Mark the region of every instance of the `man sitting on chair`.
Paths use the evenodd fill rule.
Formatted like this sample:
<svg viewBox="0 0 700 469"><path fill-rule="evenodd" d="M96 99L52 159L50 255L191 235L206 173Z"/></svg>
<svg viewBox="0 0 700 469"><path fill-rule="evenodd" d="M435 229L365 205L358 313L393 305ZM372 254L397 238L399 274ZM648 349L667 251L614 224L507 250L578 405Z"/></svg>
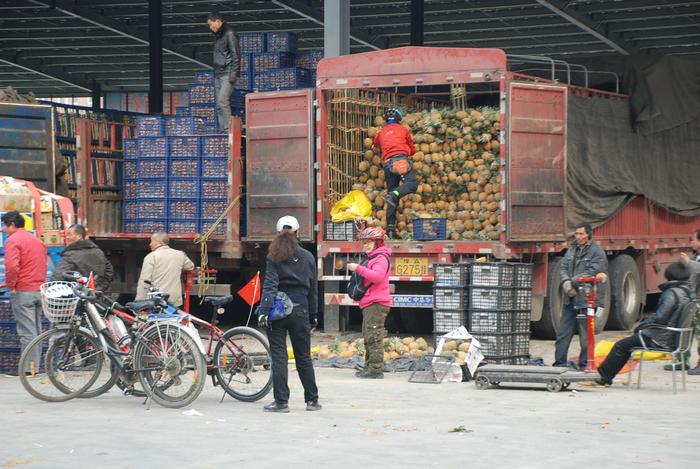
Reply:
<svg viewBox="0 0 700 469"><path fill-rule="evenodd" d="M648 328L652 325L664 326L676 328L680 328L684 320L682 313L686 304L692 299L691 288L689 283L690 271L687 265L681 262L675 262L667 267L664 274L667 281L659 286L662 291L655 314L651 317L641 322L632 336L619 340L613 347L610 353L598 369L601 378L595 381L599 385L608 386L612 384L612 380L628 361L632 349L644 346L651 348L659 348L673 351L677 347L678 333L660 328Z"/></svg>

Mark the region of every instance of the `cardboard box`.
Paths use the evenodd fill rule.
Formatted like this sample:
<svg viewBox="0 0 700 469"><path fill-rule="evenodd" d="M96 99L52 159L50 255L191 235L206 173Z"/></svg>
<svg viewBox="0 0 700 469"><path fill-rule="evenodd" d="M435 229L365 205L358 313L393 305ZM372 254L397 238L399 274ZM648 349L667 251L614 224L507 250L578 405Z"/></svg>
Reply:
<svg viewBox="0 0 700 469"><path fill-rule="evenodd" d="M46 230L42 232L41 237L41 241L48 246L61 246L65 244L65 238L63 230Z"/></svg>
<svg viewBox="0 0 700 469"><path fill-rule="evenodd" d="M53 212L41 212L40 226L42 230L50 230L54 229L53 222Z"/></svg>

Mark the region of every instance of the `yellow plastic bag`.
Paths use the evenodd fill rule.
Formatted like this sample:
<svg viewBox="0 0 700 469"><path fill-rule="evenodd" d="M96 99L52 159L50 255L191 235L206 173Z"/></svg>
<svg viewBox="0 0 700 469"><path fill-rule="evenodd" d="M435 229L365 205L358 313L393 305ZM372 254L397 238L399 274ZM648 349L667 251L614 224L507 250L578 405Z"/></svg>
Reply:
<svg viewBox="0 0 700 469"><path fill-rule="evenodd" d="M362 191L358 190L352 190L332 207L331 212L331 218L332 222L337 223L352 221L357 218L366 217L370 216L372 212L372 206L370 201Z"/></svg>
<svg viewBox="0 0 700 469"><path fill-rule="evenodd" d="M605 340L596 343L595 352L595 356L597 357L601 356L606 357L610 352L616 341ZM660 352L644 352L644 361L659 360L670 359L670 355ZM641 355L638 351L634 353L633 357L635 360L639 360Z"/></svg>

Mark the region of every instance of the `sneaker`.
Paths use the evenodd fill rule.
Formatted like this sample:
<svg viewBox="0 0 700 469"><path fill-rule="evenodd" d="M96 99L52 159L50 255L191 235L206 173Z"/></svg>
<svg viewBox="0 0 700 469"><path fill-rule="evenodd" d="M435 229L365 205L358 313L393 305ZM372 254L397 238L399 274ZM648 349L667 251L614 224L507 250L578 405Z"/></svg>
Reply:
<svg viewBox="0 0 700 469"><path fill-rule="evenodd" d="M269 404L264 406L263 408L265 412L288 413L289 413L289 409L287 404L280 404L274 401Z"/></svg>
<svg viewBox="0 0 700 469"><path fill-rule="evenodd" d="M319 401L308 401L310 402L306 402L306 411L318 411L322 409L322 406L317 402Z"/></svg>
<svg viewBox="0 0 700 469"><path fill-rule="evenodd" d="M700 376L700 365L699 365L694 368L687 370L687 374L690 375L696 376Z"/></svg>
<svg viewBox="0 0 700 469"><path fill-rule="evenodd" d="M664 371L672 371L673 369L673 365L671 364L667 364L663 366ZM681 370L681 363L676 363L675 368L677 370Z"/></svg>

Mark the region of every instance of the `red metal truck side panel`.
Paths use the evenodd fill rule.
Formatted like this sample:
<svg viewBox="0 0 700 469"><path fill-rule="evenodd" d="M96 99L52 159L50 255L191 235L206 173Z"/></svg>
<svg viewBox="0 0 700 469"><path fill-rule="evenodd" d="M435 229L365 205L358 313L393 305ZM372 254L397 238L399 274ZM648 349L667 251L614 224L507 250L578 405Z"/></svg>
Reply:
<svg viewBox="0 0 700 469"><path fill-rule="evenodd" d="M508 158L508 236L510 241L529 241L540 240L553 241L565 239L565 179L566 147L566 87L519 83L511 83L510 90Z"/></svg>
<svg viewBox="0 0 700 469"><path fill-rule="evenodd" d="M275 226L278 218L285 215L295 216L300 222L299 238L308 242L314 239L313 168L312 124L313 106L313 89L303 89L283 92L253 93L246 95L247 123L246 173L247 177L247 218L248 240L270 240L276 235Z"/></svg>

